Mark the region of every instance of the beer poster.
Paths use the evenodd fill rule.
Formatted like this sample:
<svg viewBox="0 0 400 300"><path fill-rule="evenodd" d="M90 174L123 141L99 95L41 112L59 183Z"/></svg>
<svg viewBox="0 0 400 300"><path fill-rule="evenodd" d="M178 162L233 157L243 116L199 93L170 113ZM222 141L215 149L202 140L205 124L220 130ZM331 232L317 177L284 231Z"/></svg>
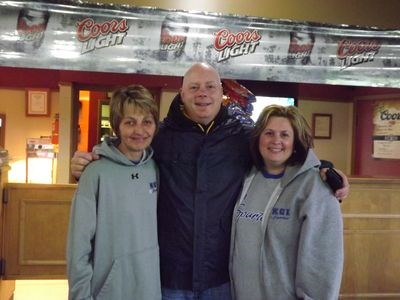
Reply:
<svg viewBox="0 0 400 300"><path fill-rule="evenodd" d="M374 125L373 140L373 158L396 159L400 159L400 100L393 100L391 101L384 101L377 103L374 109L374 114L373 121Z"/></svg>
<svg viewBox="0 0 400 300"><path fill-rule="evenodd" d="M0 1L0 66L68 70L148 74L155 75L182 76L187 68L195 62L205 62L217 68L224 79L233 79L351 85L358 86L399 87L400 49L400 31L353 26L324 24L213 13L193 12L124 5L92 3L72 0L50 0L46 1Z"/></svg>

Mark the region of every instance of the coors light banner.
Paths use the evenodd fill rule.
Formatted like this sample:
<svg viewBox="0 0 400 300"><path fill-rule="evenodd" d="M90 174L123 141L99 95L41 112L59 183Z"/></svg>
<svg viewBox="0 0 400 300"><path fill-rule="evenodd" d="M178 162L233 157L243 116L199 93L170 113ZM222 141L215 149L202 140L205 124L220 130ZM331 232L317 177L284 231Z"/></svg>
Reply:
<svg viewBox="0 0 400 300"><path fill-rule="evenodd" d="M182 76L186 69L194 62L204 61L218 68L223 78L252 80L321 83L367 86L400 87L400 31L309 23L304 23L208 13L203 13L103 4L92 4L79 1L0 1L0 66L59 69Z"/></svg>

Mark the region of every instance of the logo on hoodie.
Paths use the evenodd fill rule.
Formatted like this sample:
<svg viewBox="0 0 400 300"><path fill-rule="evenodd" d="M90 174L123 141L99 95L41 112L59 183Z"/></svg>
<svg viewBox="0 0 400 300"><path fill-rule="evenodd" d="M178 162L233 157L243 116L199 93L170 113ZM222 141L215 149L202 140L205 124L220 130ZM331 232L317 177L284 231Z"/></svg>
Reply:
<svg viewBox="0 0 400 300"><path fill-rule="evenodd" d="M241 204L240 204L238 209L236 218L238 219L241 218L252 221L253 222L262 222L263 216L263 212L261 211L255 211L247 210L244 203L243 203Z"/></svg>
<svg viewBox="0 0 400 300"><path fill-rule="evenodd" d="M272 218L275 219L289 219L290 217L290 210L289 208L285 208L273 207L271 213Z"/></svg>
<svg viewBox="0 0 400 300"><path fill-rule="evenodd" d="M149 193L152 193L157 192L157 182L150 182L149 185L150 186Z"/></svg>

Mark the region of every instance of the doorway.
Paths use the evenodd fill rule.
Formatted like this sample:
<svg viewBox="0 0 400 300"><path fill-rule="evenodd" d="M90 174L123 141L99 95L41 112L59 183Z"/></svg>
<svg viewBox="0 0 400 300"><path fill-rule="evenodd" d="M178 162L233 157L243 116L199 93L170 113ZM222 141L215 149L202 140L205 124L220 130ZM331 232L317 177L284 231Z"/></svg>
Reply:
<svg viewBox="0 0 400 300"><path fill-rule="evenodd" d="M82 151L92 151L93 147L101 142L102 132L102 104L108 103L108 91L100 91L92 89L79 89L78 92L79 97L78 101L78 110L77 139L77 150ZM106 121L108 119L108 115L104 117Z"/></svg>

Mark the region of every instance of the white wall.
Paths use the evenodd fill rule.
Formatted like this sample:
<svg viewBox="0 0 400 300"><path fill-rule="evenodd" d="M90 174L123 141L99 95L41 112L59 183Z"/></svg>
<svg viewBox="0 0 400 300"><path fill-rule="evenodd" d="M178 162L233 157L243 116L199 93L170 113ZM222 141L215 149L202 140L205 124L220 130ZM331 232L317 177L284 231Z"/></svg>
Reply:
<svg viewBox="0 0 400 300"><path fill-rule="evenodd" d="M312 126L312 113L327 114L332 114L332 134L331 139L315 139L314 142L315 150L319 158L328 160L334 163L335 167L347 174L351 173L352 136L353 118L353 103L320 101L315 101L303 99L298 100L298 105L301 111L311 126Z"/></svg>

